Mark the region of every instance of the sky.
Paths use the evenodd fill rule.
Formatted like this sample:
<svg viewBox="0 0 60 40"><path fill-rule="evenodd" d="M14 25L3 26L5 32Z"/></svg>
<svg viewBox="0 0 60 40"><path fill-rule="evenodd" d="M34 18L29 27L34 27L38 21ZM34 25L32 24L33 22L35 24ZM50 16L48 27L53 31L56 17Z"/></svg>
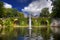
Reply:
<svg viewBox="0 0 60 40"><path fill-rule="evenodd" d="M49 8L49 12L51 13L52 11L52 7L54 6L50 5L53 3L49 0L0 0L4 2L4 7L7 8L15 8L19 11L21 11L25 13L29 13L28 12L33 14L34 15L39 15L42 9L46 7Z"/></svg>
<svg viewBox="0 0 60 40"><path fill-rule="evenodd" d="M0 0L4 2L5 2L5 3L10 5L11 6L13 7L11 8L15 8L19 10L20 12L23 7L24 9L24 7L29 5L32 1L33 0Z"/></svg>

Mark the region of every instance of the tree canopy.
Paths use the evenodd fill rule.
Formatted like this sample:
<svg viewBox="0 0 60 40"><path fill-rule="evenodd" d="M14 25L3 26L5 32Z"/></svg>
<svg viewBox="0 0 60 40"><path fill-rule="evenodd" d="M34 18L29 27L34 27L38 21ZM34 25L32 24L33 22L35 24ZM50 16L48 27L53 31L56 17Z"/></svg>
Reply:
<svg viewBox="0 0 60 40"><path fill-rule="evenodd" d="M52 10L53 12L51 13L55 16L52 17L56 18L60 18L60 0L56 0L52 1L53 6L54 6Z"/></svg>
<svg viewBox="0 0 60 40"><path fill-rule="evenodd" d="M4 5L3 7L4 3L2 2L0 2L0 18L4 18L13 17L24 17L24 14L23 13L18 11L17 9L13 8L4 8Z"/></svg>
<svg viewBox="0 0 60 40"><path fill-rule="evenodd" d="M48 8L44 8L41 10L40 17L48 17L49 16L49 12Z"/></svg>
<svg viewBox="0 0 60 40"><path fill-rule="evenodd" d="M4 16L3 15L3 2L0 2L0 17Z"/></svg>

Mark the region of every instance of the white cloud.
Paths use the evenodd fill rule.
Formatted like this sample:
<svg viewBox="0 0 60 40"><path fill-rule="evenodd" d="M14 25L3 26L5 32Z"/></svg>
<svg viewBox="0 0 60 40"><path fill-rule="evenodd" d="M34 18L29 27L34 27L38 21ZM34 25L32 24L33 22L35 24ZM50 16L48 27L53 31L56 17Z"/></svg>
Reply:
<svg viewBox="0 0 60 40"><path fill-rule="evenodd" d="M22 8L23 13L24 11L31 12L35 15L35 14L37 15L42 11L40 10L46 7L50 8L49 9L50 14L52 11L53 10L51 10L53 6L51 6L51 2L52 3L50 0L46 1L48 0L38 0L34 1L31 3L26 7L25 6L23 10Z"/></svg>
<svg viewBox="0 0 60 40"><path fill-rule="evenodd" d="M4 7L7 8L12 8L12 5L8 4L9 3L4 3Z"/></svg>

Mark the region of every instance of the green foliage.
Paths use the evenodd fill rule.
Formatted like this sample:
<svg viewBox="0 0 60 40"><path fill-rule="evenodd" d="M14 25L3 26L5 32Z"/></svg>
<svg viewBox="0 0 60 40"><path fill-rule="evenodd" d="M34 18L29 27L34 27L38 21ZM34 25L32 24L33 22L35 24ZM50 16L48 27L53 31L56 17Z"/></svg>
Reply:
<svg viewBox="0 0 60 40"><path fill-rule="evenodd" d="M4 3L2 2L0 2L0 18L4 18L13 17L18 17L23 18L24 16L22 12L17 11L17 9L11 8L4 8L4 5L3 7Z"/></svg>
<svg viewBox="0 0 60 40"><path fill-rule="evenodd" d="M12 18L8 18L4 21L4 25L8 27L12 26L13 24L13 23L11 19Z"/></svg>
<svg viewBox="0 0 60 40"><path fill-rule="evenodd" d="M18 17L23 18L24 18L24 14L22 12L18 12Z"/></svg>
<svg viewBox="0 0 60 40"><path fill-rule="evenodd" d="M44 8L41 10L40 17L49 17L49 13L48 8Z"/></svg>
<svg viewBox="0 0 60 40"><path fill-rule="evenodd" d="M3 30L3 22L0 18L0 35Z"/></svg>
<svg viewBox="0 0 60 40"><path fill-rule="evenodd" d="M16 9L8 8L6 9L4 9L4 16L2 17L8 17L6 18L10 17L14 17L18 16L18 13Z"/></svg>
<svg viewBox="0 0 60 40"><path fill-rule="evenodd" d="M0 8L3 8L3 2L0 2Z"/></svg>
<svg viewBox="0 0 60 40"><path fill-rule="evenodd" d="M39 23L39 18L32 18L32 26L39 26L40 24L39 25L40 21Z"/></svg>
<svg viewBox="0 0 60 40"><path fill-rule="evenodd" d="M3 17L3 12L4 14L3 9L3 2L0 2L0 18Z"/></svg>
<svg viewBox="0 0 60 40"><path fill-rule="evenodd" d="M56 18L60 18L60 0L56 0L52 1L54 3L52 3L54 7L53 6L52 12L53 10L53 13L51 13L55 15L52 17Z"/></svg>
<svg viewBox="0 0 60 40"><path fill-rule="evenodd" d="M27 21L28 23L28 19L26 18L20 18L18 19L20 23L20 26L27 26L28 25Z"/></svg>
<svg viewBox="0 0 60 40"><path fill-rule="evenodd" d="M0 25L2 25L3 27L3 22L1 18L0 20Z"/></svg>

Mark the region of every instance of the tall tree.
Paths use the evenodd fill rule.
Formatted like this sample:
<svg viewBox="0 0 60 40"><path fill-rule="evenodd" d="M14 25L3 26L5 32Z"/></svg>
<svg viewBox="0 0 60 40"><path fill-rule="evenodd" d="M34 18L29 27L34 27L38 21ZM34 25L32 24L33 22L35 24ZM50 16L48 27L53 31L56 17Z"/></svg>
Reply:
<svg viewBox="0 0 60 40"><path fill-rule="evenodd" d="M54 7L53 7L52 11L54 12L51 13L55 15L52 17L56 18L60 18L60 0L53 0L55 1L52 0L53 3L52 3Z"/></svg>
<svg viewBox="0 0 60 40"><path fill-rule="evenodd" d="M40 17L48 17L49 16L49 12L48 8L44 8L41 10Z"/></svg>
<svg viewBox="0 0 60 40"><path fill-rule="evenodd" d="M0 18L3 17L3 2L0 2Z"/></svg>
<svg viewBox="0 0 60 40"><path fill-rule="evenodd" d="M4 11L5 9L4 13L4 17L14 17L18 16L18 13L16 9L10 8L5 8Z"/></svg>

